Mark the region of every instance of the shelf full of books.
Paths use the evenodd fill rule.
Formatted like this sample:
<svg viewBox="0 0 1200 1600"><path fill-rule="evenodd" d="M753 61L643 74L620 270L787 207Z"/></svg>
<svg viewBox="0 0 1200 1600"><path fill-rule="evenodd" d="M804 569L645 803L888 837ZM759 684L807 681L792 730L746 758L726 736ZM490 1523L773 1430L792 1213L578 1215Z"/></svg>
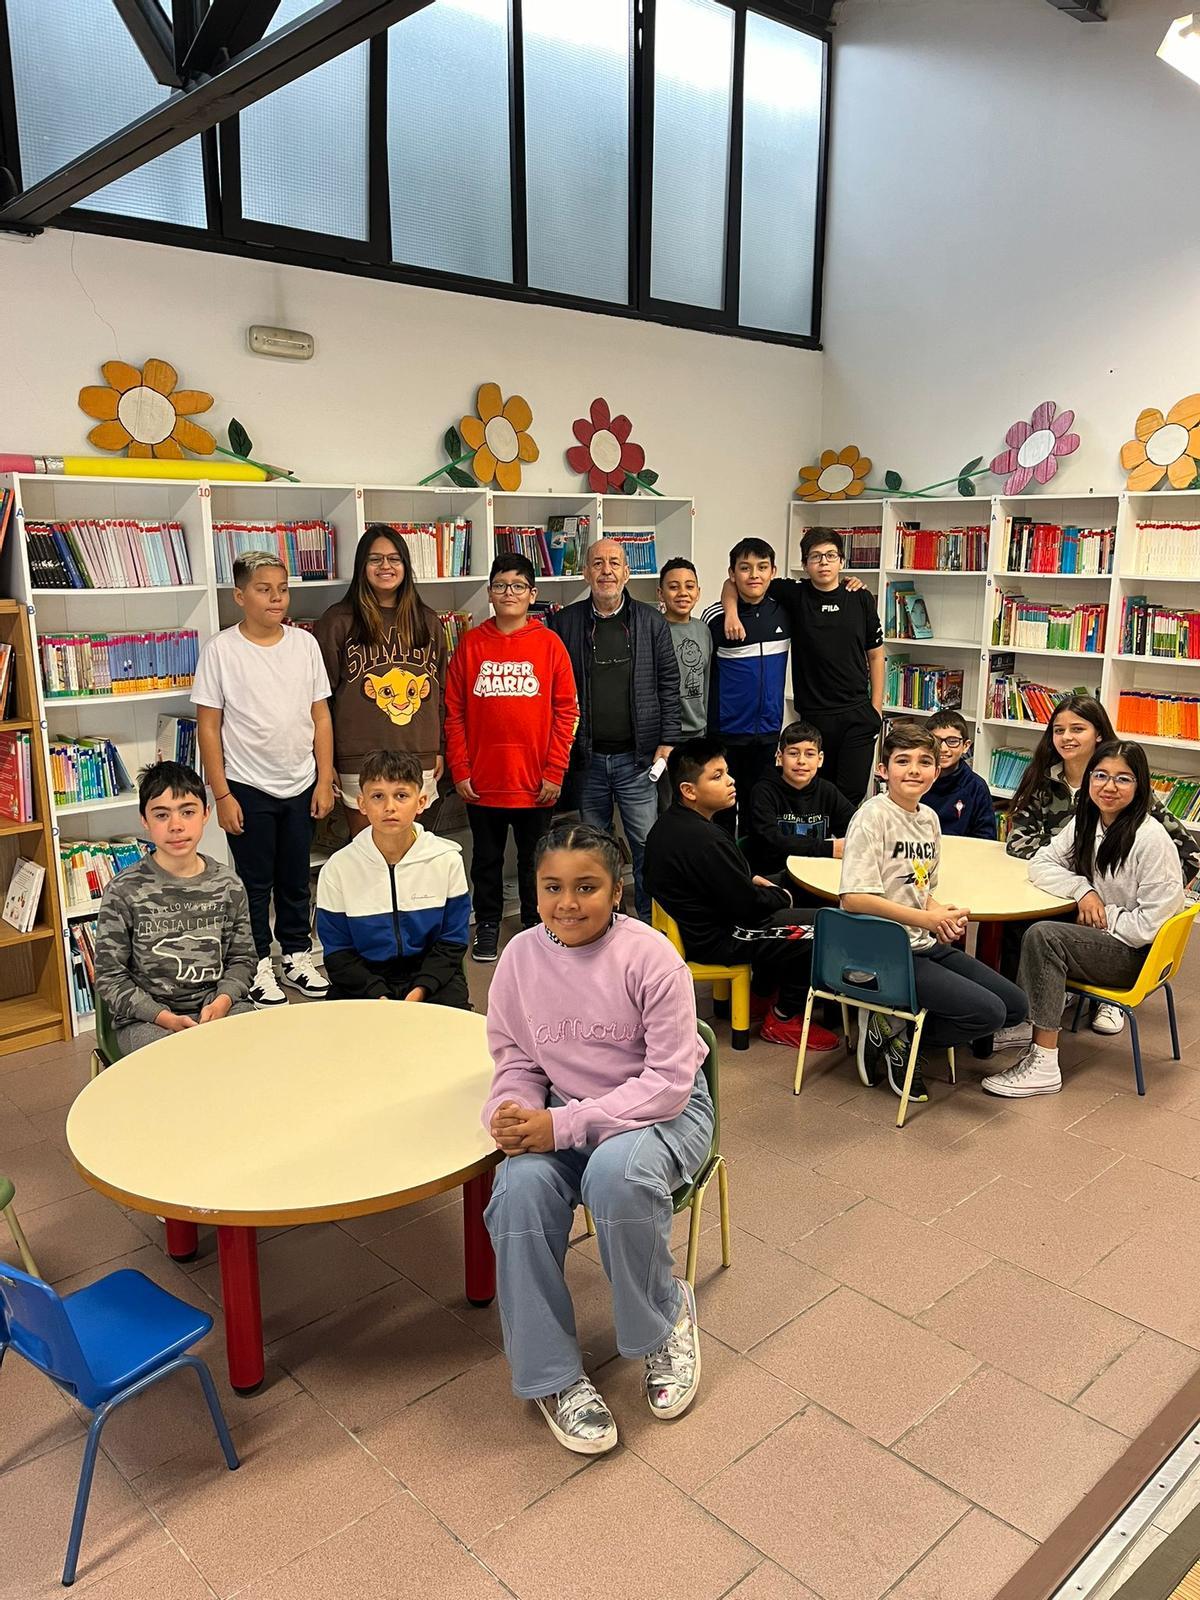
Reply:
<svg viewBox="0 0 1200 1600"><path fill-rule="evenodd" d="M290 575L290 620L309 629L350 583L359 541L372 523L390 524L404 535L423 597L439 617L449 649L489 612L486 577L505 530L519 530L536 548L542 614L587 594L582 564L588 543L606 533L621 540L631 561L630 593L653 602L659 565L670 556L693 557L695 507L690 497L529 492L513 494L450 485L250 484L0 475L0 589L27 607L32 633L26 727L0 728L0 807L6 770L11 776L12 821L0 814L0 835L38 820L36 764L54 781L45 791L49 825L59 832L45 864L54 883L64 1001L69 970L77 999L75 1021L86 1020L90 961L86 920L106 879L99 861L125 865L137 827L136 774L159 754L196 763L196 741L188 694L199 651L207 639L241 615L231 589L234 560L252 548L277 554ZM228 861L227 843L213 817L200 847L218 860ZM92 885L85 902L75 864L87 860ZM11 725L16 713L4 704L3 654L0 647L0 710ZM7 884L7 858L0 860L0 894ZM0 1049L4 993L0 983Z"/></svg>

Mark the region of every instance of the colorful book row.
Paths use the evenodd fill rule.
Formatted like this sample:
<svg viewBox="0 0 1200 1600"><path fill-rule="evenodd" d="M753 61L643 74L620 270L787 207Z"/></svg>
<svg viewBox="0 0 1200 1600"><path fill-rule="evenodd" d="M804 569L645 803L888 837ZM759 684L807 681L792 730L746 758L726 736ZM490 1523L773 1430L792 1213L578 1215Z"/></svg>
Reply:
<svg viewBox="0 0 1200 1600"><path fill-rule="evenodd" d="M1192 741L1200 740L1200 698L1189 695L1168 695L1139 691L1121 691L1118 701L1117 728L1121 732Z"/></svg>
<svg viewBox="0 0 1200 1600"><path fill-rule="evenodd" d="M418 580L465 577L470 574L472 525L468 519L417 524L392 522L385 524L405 540L412 560L413 577Z"/></svg>
<svg viewBox="0 0 1200 1600"><path fill-rule="evenodd" d="M35 588L87 590L117 588L148 588L192 585L193 578L185 534L180 523L120 519L25 523L31 581Z"/></svg>
<svg viewBox="0 0 1200 1600"><path fill-rule="evenodd" d="M1052 650L1103 654L1108 610L1107 603L1087 603L1070 606L1040 602L1020 594L998 590L992 633L993 647Z"/></svg>
<svg viewBox="0 0 1200 1600"><path fill-rule="evenodd" d="M217 583L233 583L233 568L238 557L257 551L265 551L277 556L290 577L302 581L330 580L336 577L336 532L329 523L318 519L279 522L259 521L237 522L219 522L214 524L214 551Z"/></svg>
<svg viewBox="0 0 1200 1600"><path fill-rule="evenodd" d="M1108 575L1112 573L1116 536L1116 528L1087 528L1035 522L1030 517L1012 517L1007 520L1004 547L1004 565L1007 572L1034 575Z"/></svg>
<svg viewBox="0 0 1200 1600"><path fill-rule="evenodd" d="M95 944L97 919L92 917L71 922L68 931L69 970L74 1008L77 1015L88 1015L95 1011Z"/></svg>
<svg viewBox="0 0 1200 1600"><path fill-rule="evenodd" d="M31 735L24 731L0 731L0 818L19 823L34 821L33 799Z"/></svg>
<svg viewBox="0 0 1200 1600"><path fill-rule="evenodd" d="M192 682L198 657L199 639L195 629L137 633L43 634L38 643L43 686L46 697L117 695L187 687Z"/></svg>
<svg viewBox="0 0 1200 1600"><path fill-rule="evenodd" d="M129 793L133 787L131 777L115 744L107 738L83 739L61 739L52 735L49 742L51 786L56 805L73 805L117 797Z"/></svg>
<svg viewBox="0 0 1200 1600"><path fill-rule="evenodd" d="M896 541L896 566L904 570L969 572L982 572L987 567L988 527L976 526L943 530L921 530L918 523L904 522L898 525Z"/></svg>
<svg viewBox="0 0 1200 1600"><path fill-rule="evenodd" d="M1139 521L1135 526L1131 556L1124 564L1127 571L1135 575L1148 574L1189 577L1195 575L1200 565L1200 523Z"/></svg>
<svg viewBox="0 0 1200 1600"><path fill-rule="evenodd" d="M889 705L924 711L960 708L963 702L964 676L962 670L952 670L936 664L910 663L905 655L892 655L887 660L885 699Z"/></svg>
<svg viewBox="0 0 1200 1600"><path fill-rule="evenodd" d="M145 840L133 837L104 840L65 840L59 842L59 857L66 894L66 909L70 911L87 907L100 896L108 883L125 867L135 864L150 852Z"/></svg>
<svg viewBox="0 0 1200 1600"><path fill-rule="evenodd" d="M1200 611L1193 610L1185 611L1159 605L1144 596L1129 596L1124 603L1122 617L1121 652L1151 658L1174 660L1200 660Z"/></svg>

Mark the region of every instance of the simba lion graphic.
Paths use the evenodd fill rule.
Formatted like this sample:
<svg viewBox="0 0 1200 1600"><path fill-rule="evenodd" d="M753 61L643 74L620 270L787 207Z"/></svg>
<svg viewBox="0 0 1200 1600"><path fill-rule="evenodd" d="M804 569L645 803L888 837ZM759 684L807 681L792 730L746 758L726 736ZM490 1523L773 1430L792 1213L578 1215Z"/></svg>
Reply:
<svg viewBox="0 0 1200 1600"><path fill-rule="evenodd" d="M394 667L384 674L365 673L363 679L363 691L388 717L395 726L404 726L410 722L418 710L420 702L430 694L431 684L428 674L415 674L405 669Z"/></svg>

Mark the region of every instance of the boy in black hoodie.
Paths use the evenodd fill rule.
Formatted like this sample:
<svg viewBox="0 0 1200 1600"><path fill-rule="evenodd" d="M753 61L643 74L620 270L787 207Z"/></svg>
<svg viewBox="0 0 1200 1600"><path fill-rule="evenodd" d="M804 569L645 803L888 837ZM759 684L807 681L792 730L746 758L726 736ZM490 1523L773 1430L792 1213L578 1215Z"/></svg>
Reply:
<svg viewBox="0 0 1200 1600"><path fill-rule="evenodd" d="M936 741L939 759L939 773L933 785L924 796L924 802L938 814L943 836L961 836L994 840L996 836L995 811L989 787L981 775L973 771L967 759L971 751L970 727L961 713L952 710L934 713L924 725Z"/></svg>
<svg viewBox="0 0 1200 1600"><path fill-rule="evenodd" d="M734 840L712 820L735 803L736 792L721 743L697 737L674 747L666 770L674 801L653 826L646 841L644 875L647 891L678 923L687 959L726 965L751 964L753 989L759 995L778 993L762 1024L762 1039L798 1048L810 974L812 913L795 907L791 890L763 876L754 875ZM813 1023L809 1029L809 1049L836 1049L838 1037Z"/></svg>
<svg viewBox="0 0 1200 1600"><path fill-rule="evenodd" d="M786 871L788 855L841 858L846 830L855 808L836 786L818 775L824 760L821 732L812 724L796 720L785 727L779 737L775 771L755 784L751 800L749 834L745 847L753 871L767 875Z"/></svg>

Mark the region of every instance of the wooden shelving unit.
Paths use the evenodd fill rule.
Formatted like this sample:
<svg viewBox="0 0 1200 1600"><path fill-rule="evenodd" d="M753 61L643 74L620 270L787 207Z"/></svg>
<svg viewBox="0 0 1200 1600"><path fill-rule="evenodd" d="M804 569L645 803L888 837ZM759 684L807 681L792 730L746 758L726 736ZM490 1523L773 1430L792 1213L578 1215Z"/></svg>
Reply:
<svg viewBox="0 0 1200 1600"><path fill-rule="evenodd" d="M58 936L62 921L54 821L47 779L44 743L36 717L38 701L35 667L27 607L14 600L0 600L0 639L13 646L17 717L0 724L6 730L38 732L30 741L35 820L24 824L0 819L0 898L5 893L17 857L29 858L45 869L41 903L34 930L23 935L0 921L0 1055L70 1038L73 1033L62 937Z"/></svg>

